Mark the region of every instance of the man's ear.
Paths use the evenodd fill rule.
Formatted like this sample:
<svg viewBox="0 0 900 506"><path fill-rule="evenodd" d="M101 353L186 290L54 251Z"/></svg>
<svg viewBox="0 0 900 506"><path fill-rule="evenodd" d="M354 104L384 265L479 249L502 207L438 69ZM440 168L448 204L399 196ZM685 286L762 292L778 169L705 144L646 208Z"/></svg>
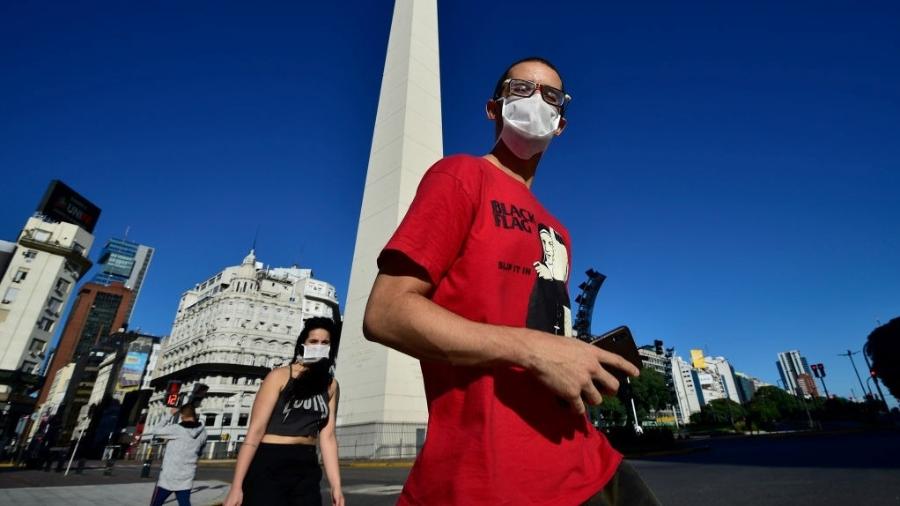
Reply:
<svg viewBox="0 0 900 506"><path fill-rule="evenodd" d="M561 134L567 125L567 121L565 117L560 117L560 120L559 125L555 133L556 136L562 135Z"/></svg>

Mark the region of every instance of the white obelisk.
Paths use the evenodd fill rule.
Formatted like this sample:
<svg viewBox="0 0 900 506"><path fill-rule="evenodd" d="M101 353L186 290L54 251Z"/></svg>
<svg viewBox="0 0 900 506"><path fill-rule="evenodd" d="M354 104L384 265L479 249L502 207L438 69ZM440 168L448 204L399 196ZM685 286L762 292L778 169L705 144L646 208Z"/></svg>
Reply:
<svg viewBox="0 0 900 506"><path fill-rule="evenodd" d="M418 360L386 347L366 341L362 334L363 314L377 270L376 259L407 211L424 172L443 156L439 64L437 9L436 0L396 0L394 10L367 172L345 309L344 326L337 369L341 392L337 421L341 457L383 458L415 455L417 441L421 443L428 418L421 371Z"/></svg>

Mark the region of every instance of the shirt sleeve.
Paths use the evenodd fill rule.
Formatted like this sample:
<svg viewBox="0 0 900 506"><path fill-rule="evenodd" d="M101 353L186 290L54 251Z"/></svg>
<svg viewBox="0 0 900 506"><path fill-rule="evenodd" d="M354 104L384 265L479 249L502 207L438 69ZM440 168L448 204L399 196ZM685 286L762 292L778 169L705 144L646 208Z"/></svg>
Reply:
<svg viewBox="0 0 900 506"><path fill-rule="evenodd" d="M426 271L435 286L439 283L459 255L471 229L477 209L477 201L474 197L473 179L480 178L477 169L461 163L457 157L442 159L425 173L419 185L416 195L400 225L378 258L378 267L383 268L387 251L399 252Z"/></svg>

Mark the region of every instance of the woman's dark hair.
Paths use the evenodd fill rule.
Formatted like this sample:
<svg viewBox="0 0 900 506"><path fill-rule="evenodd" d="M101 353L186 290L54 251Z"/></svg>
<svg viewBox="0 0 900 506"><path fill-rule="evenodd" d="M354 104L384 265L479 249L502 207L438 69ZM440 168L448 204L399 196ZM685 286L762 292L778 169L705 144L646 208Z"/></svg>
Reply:
<svg viewBox="0 0 900 506"><path fill-rule="evenodd" d="M328 359L324 359L312 364L307 364L307 370L296 378L291 377L285 387L286 399L306 399L327 389L332 379L332 367L335 363L340 337L340 324L338 315L337 321L324 317L315 317L305 320L303 329L299 335L294 350L294 354L290 363L293 364L297 362L297 357L302 354L301 350L311 331L317 329L323 329L329 333L330 345L330 351Z"/></svg>

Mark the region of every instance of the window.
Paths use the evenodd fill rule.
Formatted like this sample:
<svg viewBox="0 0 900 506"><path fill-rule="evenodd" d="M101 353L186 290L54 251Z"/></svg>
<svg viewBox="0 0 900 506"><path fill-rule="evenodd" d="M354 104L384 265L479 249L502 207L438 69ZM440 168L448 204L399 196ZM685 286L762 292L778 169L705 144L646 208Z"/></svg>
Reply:
<svg viewBox="0 0 900 506"><path fill-rule="evenodd" d="M41 317L38 321L36 325L39 329L46 331L50 331L55 321L52 319L45 317Z"/></svg>
<svg viewBox="0 0 900 506"><path fill-rule="evenodd" d="M27 373L33 373L35 368L38 365L34 362L29 361L25 361L24 360L22 365L21 370Z"/></svg>
<svg viewBox="0 0 900 506"><path fill-rule="evenodd" d="M222 425L224 427L231 426L232 418L232 414L228 413L224 413L226 414L223 414Z"/></svg>
<svg viewBox="0 0 900 506"><path fill-rule="evenodd" d="M29 348L29 352L34 354L38 354L43 352L46 343L39 339L35 339L31 341Z"/></svg>
<svg viewBox="0 0 900 506"><path fill-rule="evenodd" d="M51 297L48 302L48 309L52 312L58 314L60 311L62 304L62 300Z"/></svg>
<svg viewBox="0 0 900 506"><path fill-rule="evenodd" d="M216 414L206 414L205 417L204 425L208 427L211 427L215 425L216 418Z"/></svg>
<svg viewBox="0 0 900 506"><path fill-rule="evenodd" d="M51 234L49 231L38 229L34 229L32 233L34 239L38 241L45 242L49 241Z"/></svg>
<svg viewBox="0 0 900 506"><path fill-rule="evenodd" d="M238 422L238 426L240 427L244 427L247 425L248 419L248 414L244 413L240 413L242 414L239 414Z"/></svg>
<svg viewBox="0 0 900 506"><path fill-rule="evenodd" d="M28 272L27 270L21 269L15 273L15 274L12 281L14 283L20 283L26 279Z"/></svg>
<svg viewBox="0 0 900 506"><path fill-rule="evenodd" d="M67 292L70 285L70 282L64 279L61 278L57 280L57 282L55 288L56 291L62 293L60 294L64 294Z"/></svg>
<svg viewBox="0 0 900 506"><path fill-rule="evenodd" d="M23 255L26 260L26 262L31 262L37 255L37 251L33 250L27 250L23 252Z"/></svg>
<svg viewBox="0 0 900 506"><path fill-rule="evenodd" d="M19 289L14 287L9 287L6 292L2 299L2 303L7 304L14 302L19 292Z"/></svg>
<svg viewBox="0 0 900 506"><path fill-rule="evenodd" d="M77 242L73 242L73 249L76 253L81 254L85 253L85 248Z"/></svg>

